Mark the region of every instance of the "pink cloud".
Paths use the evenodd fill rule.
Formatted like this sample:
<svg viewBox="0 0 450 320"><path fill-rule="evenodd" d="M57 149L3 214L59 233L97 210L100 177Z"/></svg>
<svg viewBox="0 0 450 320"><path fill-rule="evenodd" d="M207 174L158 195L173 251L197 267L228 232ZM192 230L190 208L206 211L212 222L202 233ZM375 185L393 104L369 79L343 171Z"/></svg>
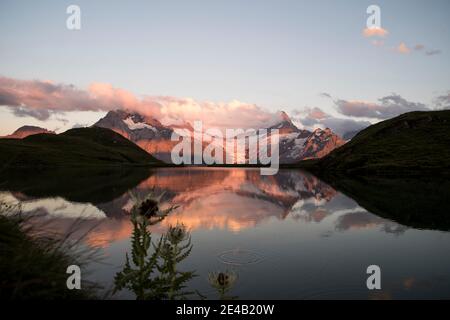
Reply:
<svg viewBox="0 0 450 320"><path fill-rule="evenodd" d="M380 105L374 103L362 101L355 100L351 101L339 100L337 103L338 109L341 113L348 116L361 117L372 117L377 118L382 108Z"/></svg>
<svg viewBox="0 0 450 320"><path fill-rule="evenodd" d="M389 34L388 30L384 29L380 27L370 27L372 28L367 28L363 29L363 35L366 37L384 37Z"/></svg>
<svg viewBox="0 0 450 320"><path fill-rule="evenodd" d="M315 108L307 109L308 113L307 115L309 118L319 120L329 117L329 115L322 111L320 108L314 107Z"/></svg>
<svg viewBox="0 0 450 320"><path fill-rule="evenodd" d="M265 110L257 105L234 100L226 103L224 102L198 101L190 98L183 99L171 97L151 97L150 99L157 102L160 106L161 122L169 122L174 119L183 119L190 122L201 120L206 127L231 128L259 128L271 122L280 120L279 115Z"/></svg>
<svg viewBox="0 0 450 320"><path fill-rule="evenodd" d="M79 89L72 85L58 84L47 81L31 80L19 80L0 76L0 105L7 106L18 116L30 116L42 120L48 119L52 113L57 113L71 111L106 111L118 109L125 109L138 112L144 115L151 116L159 120L163 123L181 119L191 122L201 119L206 127L233 128L258 128L265 124L279 120L279 115L265 110L260 106L235 100L228 102L197 101L191 98L181 98L166 96L145 96L139 97L126 90L114 87L110 84L94 82L85 90Z"/></svg>
<svg viewBox="0 0 450 320"><path fill-rule="evenodd" d="M408 54L412 51L411 50L403 41L402 43L400 43L398 47L397 46L396 51L402 54Z"/></svg>
<svg viewBox="0 0 450 320"><path fill-rule="evenodd" d="M0 105L16 107L25 113L28 109L32 115L35 114L37 118L44 118L53 110L65 111L74 110L97 110L101 109L95 101L91 98L87 92L78 89L71 85L59 84L55 84L49 81L29 80L18 80L4 77L0 77Z"/></svg>

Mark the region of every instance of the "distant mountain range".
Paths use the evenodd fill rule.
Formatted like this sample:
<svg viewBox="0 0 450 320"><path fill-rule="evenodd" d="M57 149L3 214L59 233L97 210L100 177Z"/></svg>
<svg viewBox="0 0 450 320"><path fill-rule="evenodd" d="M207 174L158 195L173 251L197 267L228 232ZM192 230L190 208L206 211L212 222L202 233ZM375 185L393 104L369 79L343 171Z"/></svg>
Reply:
<svg viewBox="0 0 450 320"><path fill-rule="evenodd" d="M40 127L34 126L27 126L27 125L19 128L11 134L7 136L3 137L4 138L18 139L22 139L27 137L31 135L39 134L43 133L48 134L54 134L56 133Z"/></svg>
<svg viewBox="0 0 450 320"><path fill-rule="evenodd" d="M424 112L411 112L373 125L359 132L347 143L329 129L317 129L312 132L297 128L283 111L278 113L276 121L266 129L278 128L280 135L279 147L280 153L280 163L290 167L301 167L309 170L321 177L325 175L371 175L386 176L440 174L450 174L450 110ZM193 129L190 123L181 121L172 126L164 125L156 119L124 111L112 111L90 128L71 129L59 135L42 128L27 126L20 128L11 135L0 139L0 162L4 168L11 164L15 166L30 166L51 165L56 166L94 164L163 164L160 160L167 161L170 157L171 148L177 143L170 140L172 134L182 128L192 135ZM247 148L246 154L237 156L249 156Z"/></svg>
<svg viewBox="0 0 450 320"><path fill-rule="evenodd" d="M156 158L167 163L171 163L171 151L178 141L171 141L171 136L175 132L182 136L188 134L194 139L194 129L191 123L182 120L169 125L165 125L155 118L123 110L110 111L92 126L111 130L133 142ZM336 148L344 144L344 140L329 129L317 129L313 132L300 129L294 125L289 116L284 112L278 112L265 128L254 128L256 129L279 130L279 147L280 163L290 164L301 160L321 158ZM43 128L32 126L23 126L10 135L2 138L20 139L39 134L54 134L56 133ZM251 155L247 147L245 154L235 154L235 160L248 159ZM202 142L203 149L210 143Z"/></svg>
<svg viewBox="0 0 450 320"><path fill-rule="evenodd" d="M185 121L181 121L175 125L164 125L155 118L146 116L133 112L128 112L123 110L109 111L106 116L93 125L110 129L120 134L135 143L158 159L168 163L171 163L170 156L171 150L179 142L170 140L173 132L185 135L178 129L186 129L193 138L194 129L191 124ZM280 136L279 145L280 163L293 163L300 160L318 158L324 156L346 142L329 129L317 129L313 132L306 130L302 130L294 125L288 115L284 112L279 112L273 120L274 125L269 125L265 128L254 128L257 129L278 129ZM248 159L249 153L245 154L235 154L235 159ZM208 143L203 143L204 149Z"/></svg>

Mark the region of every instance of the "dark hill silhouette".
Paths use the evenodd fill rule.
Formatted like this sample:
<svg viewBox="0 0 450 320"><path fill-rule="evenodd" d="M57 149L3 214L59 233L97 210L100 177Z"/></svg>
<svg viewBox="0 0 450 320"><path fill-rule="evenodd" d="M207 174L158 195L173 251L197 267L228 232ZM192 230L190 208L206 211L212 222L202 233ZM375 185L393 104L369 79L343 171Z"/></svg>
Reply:
<svg viewBox="0 0 450 320"><path fill-rule="evenodd" d="M94 127L89 128L82 128L72 129L58 135L52 134L38 134L27 137L23 139L0 139L0 171L11 168L32 167L62 167L66 168L73 167L96 166L141 165L153 165L160 164L161 162L127 139L109 129Z"/></svg>

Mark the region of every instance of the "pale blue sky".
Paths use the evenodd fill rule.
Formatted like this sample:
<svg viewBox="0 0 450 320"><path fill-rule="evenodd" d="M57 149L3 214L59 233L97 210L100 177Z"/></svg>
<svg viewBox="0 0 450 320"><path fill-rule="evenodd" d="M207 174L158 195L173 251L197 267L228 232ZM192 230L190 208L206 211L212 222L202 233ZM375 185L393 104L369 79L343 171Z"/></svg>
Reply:
<svg viewBox="0 0 450 320"><path fill-rule="evenodd" d="M288 111L305 107L319 107L330 113L334 112L333 102L318 95L323 91L342 99L372 101L395 92L410 101L430 104L434 96L450 90L450 1L372 1L260 1L256 0L158 1L100 1L96 0L42 1L0 0L0 76L26 80L37 79L72 84L83 89L93 82L107 82L136 94L165 95L215 101L229 101L233 99L257 104L272 110L284 109ZM382 48L374 46L371 39L362 36L367 17L366 9L371 3L381 6L382 27L389 31ZM70 31L66 29L66 7L71 4L80 5L82 13L82 31ZM403 41L410 49L419 43L426 47L421 52L412 50L410 54L400 54L394 50ZM426 56L426 50L441 50L441 54Z"/></svg>

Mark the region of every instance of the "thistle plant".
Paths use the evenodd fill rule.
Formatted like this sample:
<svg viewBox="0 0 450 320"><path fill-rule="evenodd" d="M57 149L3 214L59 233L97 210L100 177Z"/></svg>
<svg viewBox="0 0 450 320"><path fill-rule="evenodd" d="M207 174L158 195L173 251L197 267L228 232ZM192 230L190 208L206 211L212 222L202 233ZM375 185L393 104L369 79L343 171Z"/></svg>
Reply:
<svg viewBox="0 0 450 320"><path fill-rule="evenodd" d="M194 292L183 291L186 287L186 283L195 276L193 271L184 272L177 269L177 265L189 256L192 249L191 238L185 226L181 224L177 224L176 226L171 226L167 232L163 237L162 243L159 249L160 260L157 267L160 274L161 283L165 283L167 286L166 295L167 299L183 299Z"/></svg>
<svg viewBox="0 0 450 320"><path fill-rule="evenodd" d="M152 242L152 237L149 227L162 221L175 207L164 210L160 210L159 203L162 196L156 197L152 195L142 199L132 194L134 204L131 210L131 221L133 225L133 231L131 241L131 260L127 252L124 269L116 274L114 293L125 288L135 293L137 300L164 299L182 299L191 292L182 292L186 283L194 276L194 272L182 272L177 269L177 265L189 255L192 249L191 239L189 233L183 225L172 227L161 237L157 243Z"/></svg>
<svg viewBox="0 0 450 320"><path fill-rule="evenodd" d="M225 271L223 272L212 272L208 274L208 281L212 287L216 289L219 294L219 300L232 300L238 297L227 295L228 291L233 287L236 282L238 278L237 274L233 271Z"/></svg>
<svg viewBox="0 0 450 320"><path fill-rule="evenodd" d="M143 218L147 218L149 226L154 225L158 223L164 219L167 215L179 206L172 206L164 210L160 208L160 204L163 197L165 193L156 194L153 189L146 197L142 197L137 193L129 193L133 206L131 210L131 219L135 218L141 221Z"/></svg>
<svg viewBox="0 0 450 320"><path fill-rule="evenodd" d="M127 252L125 265L122 271L117 273L115 277L115 284L114 293L122 289L126 288L134 292L138 300L152 299L156 298L154 290L156 284L152 276L156 268L156 262L158 255L157 247L151 255L149 251L152 245L151 234L147 228L150 222L146 219L134 214L131 218L131 221L133 225L133 231L131 241L131 257L132 265L129 256Z"/></svg>

